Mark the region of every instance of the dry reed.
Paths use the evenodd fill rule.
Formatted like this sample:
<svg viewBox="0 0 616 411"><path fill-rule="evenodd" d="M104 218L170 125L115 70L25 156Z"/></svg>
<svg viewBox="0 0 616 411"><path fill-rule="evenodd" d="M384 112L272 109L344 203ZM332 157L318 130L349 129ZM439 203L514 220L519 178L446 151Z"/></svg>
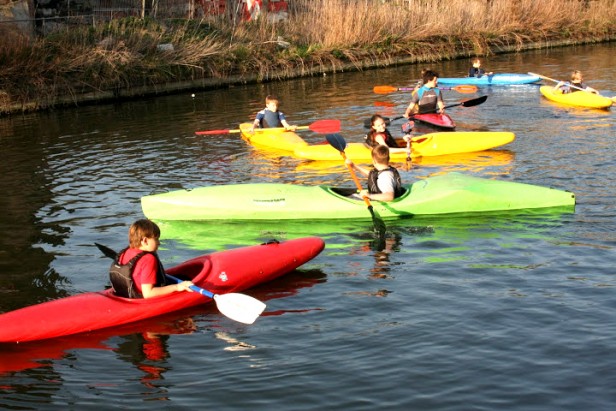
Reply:
<svg viewBox="0 0 616 411"><path fill-rule="evenodd" d="M496 46L520 47L529 42L548 40L582 40L587 38L610 39L616 32L616 0L429 0L293 0L289 20L274 23L266 17L245 24L233 19L231 23L223 16L197 20L160 20L128 18L104 24L60 29L44 37L32 39L16 36L17 40L0 44L1 111L11 104L37 101L39 106L52 106L56 97L100 90L114 90L205 78L256 75L258 79L280 78L308 72L319 67L329 67L351 62L359 67L366 61L376 63L403 56L413 56L418 61L433 61L462 52L468 55L489 54Z"/></svg>

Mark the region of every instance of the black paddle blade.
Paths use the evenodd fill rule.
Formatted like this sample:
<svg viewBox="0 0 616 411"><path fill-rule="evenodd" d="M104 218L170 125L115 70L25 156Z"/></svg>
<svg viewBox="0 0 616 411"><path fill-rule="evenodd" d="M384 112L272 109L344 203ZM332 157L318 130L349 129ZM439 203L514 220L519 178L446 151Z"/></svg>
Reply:
<svg viewBox="0 0 616 411"><path fill-rule="evenodd" d="M383 220L378 213L379 212L374 211L373 205L369 205L368 209L372 217L373 222L375 231L375 233L383 234L386 232L386 228L385 224Z"/></svg>
<svg viewBox="0 0 616 411"><path fill-rule="evenodd" d="M486 95L480 97L464 101L462 104L463 107L470 107L478 105L483 103L487 100L488 96Z"/></svg>
<svg viewBox="0 0 616 411"><path fill-rule="evenodd" d="M108 247L98 243L95 243L95 244L102 253L107 257L112 258L110 259L115 259L117 255L117 253L113 250Z"/></svg>
<svg viewBox="0 0 616 411"><path fill-rule="evenodd" d="M326 139L329 144L336 149L341 152L345 152L344 151L346 147L346 142L344 138L341 134L337 133L333 133L335 134L328 134L326 135Z"/></svg>
<svg viewBox="0 0 616 411"><path fill-rule="evenodd" d="M384 236L386 232L386 227L384 222L378 213L374 211L373 207L369 206L368 208L371 214L373 222L374 228L374 232L379 238L384 237Z"/></svg>

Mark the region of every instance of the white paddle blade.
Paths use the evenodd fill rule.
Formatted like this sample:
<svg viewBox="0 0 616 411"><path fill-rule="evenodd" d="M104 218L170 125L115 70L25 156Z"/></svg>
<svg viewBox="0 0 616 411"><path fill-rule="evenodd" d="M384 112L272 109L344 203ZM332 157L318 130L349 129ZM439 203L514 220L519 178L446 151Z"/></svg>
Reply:
<svg viewBox="0 0 616 411"><path fill-rule="evenodd" d="M229 294L214 295L214 299L220 312L229 318L245 324L253 324L266 307L266 304L250 296L237 293L227 293Z"/></svg>

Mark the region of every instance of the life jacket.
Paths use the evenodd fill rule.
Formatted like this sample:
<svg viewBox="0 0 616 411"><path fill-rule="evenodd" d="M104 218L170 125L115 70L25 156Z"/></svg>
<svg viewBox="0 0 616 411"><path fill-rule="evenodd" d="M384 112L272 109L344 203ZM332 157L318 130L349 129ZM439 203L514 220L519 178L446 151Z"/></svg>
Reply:
<svg viewBox="0 0 616 411"><path fill-rule="evenodd" d="M368 176L368 190L370 194L377 194L382 193L378 186L377 181L379 176L382 172L389 171L393 172L394 178L394 198L397 198L404 194L405 190L402 186L401 178L397 169L390 165L387 169L379 170L373 168L370 172Z"/></svg>
<svg viewBox="0 0 616 411"><path fill-rule="evenodd" d="M481 68L470 67L469 73L468 77L475 77L479 78L483 76L485 74L485 70Z"/></svg>
<svg viewBox="0 0 616 411"><path fill-rule="evenodd" d="M126 298L143 298L143 296L138 290L134 282L133 276L134 268L138 260L146 254L153 254L158 264L157 273L156 275L157 279L155 286L158 287L166 285L166 281L165 272L161 262L157 255L146 251L142 251L133 257L128 263L124 264L119 263L121 257L128 248L126 248L117 254L110 268L110 281L115 294L118 296Z"/></svg>
<svg viewBox="0 0 616 411"><path fill-rule="evenodd" d="M385 143L389 147L395 148L399 147L399 146L387 128L384 133L379 133L383 135ZM366 144L371 147L375 147L379 145L376 141L375 138L378 133L373 129L365 136Z"/></svg>
<svg viewBox="0 0 616 411"><path fill-rule="evenodd" d="M566 85L566 89L564 91L563 89L563 94L571 93L581 91L581 90L577 89L579 88L584 89L588 86L584 83L579 83L571 82ZM575 87L579 87L577 88L573 88Z"/></svg>
<svg viewBox="0 0 616 411"><path fill-rule="evenodd" d="M264 116L261 122L261 127L264 128L273 128L282 127L282 124L280 120L280 116L278 111L274 112L268 109L264 109L263 112Z"/></svg>
<svg viewBox="0 0 616 411"><path fill-rule="evenodd" d="M435 112L438 106L437 104L440 93L440 89L436 88L430 88L425 86L423 86L417 90L418 114ZM435 97L432 99L428 99L429 95L425 96L426 92L432 92Z"/></svg>

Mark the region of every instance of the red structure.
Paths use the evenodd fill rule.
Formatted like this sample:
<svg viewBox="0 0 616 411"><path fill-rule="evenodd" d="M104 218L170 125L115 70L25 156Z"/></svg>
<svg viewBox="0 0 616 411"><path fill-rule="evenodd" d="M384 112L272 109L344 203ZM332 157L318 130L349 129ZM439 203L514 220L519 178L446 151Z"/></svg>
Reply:
<svg viewBox="0 0 616 411"><path fill-rule="evenodd" d="M269 13L284 13L288 12L288 0L241 0L241 7L242 19L245 21L249 21L257 18L261 11L265 9ZM223 0L198 0L198 4L200 4L205 15L219 15L224 14L227 8L227 3L231 3L231 1Z"/></svg>

